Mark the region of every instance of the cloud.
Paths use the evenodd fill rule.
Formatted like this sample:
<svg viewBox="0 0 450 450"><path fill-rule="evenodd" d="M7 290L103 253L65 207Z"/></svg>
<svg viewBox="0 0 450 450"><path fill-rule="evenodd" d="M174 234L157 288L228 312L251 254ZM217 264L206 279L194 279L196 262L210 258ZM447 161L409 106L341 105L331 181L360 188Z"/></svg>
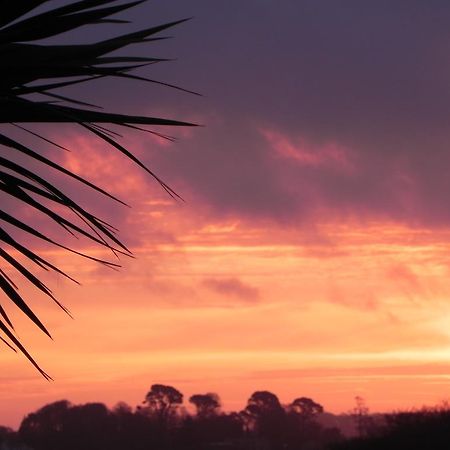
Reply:
<svg viewBox="0 0 450 450"><path fill-rule="evenodd" d="M209 290L222 296L237 298L249 303L256 303L260 298L260 293L258 289L243 282L237 278L225 278L221 279L213 278L205 278L201 284Z"/></svg>
<svg viewBox="0 0 450 450"><path fill-rule="evenodd" d="M281 9L272 2L248 1L241 7L239 17L226 5L216 10L206 2L198 0L187 5L174 0L162 6L160 14L168 14L175 6L180 13L188 9L196 13L198 22L183 29L183 45L175 41L167 49L189 56L185 62L179 58L177 76L208 96L204 99L180 98L158 91L154 99L157 104L172 106L174 112L184 114L191 109L205 117L206 129L194 130L194 136L165 152L152 156L158 167L182 188L182 192L197 209L203 207L219 217L242 217L250 221L276 221L291 225L328 220L392 220L409 224L446 225L450 219L446 201L450 193L447 172L450 156L447 150L450 139L447 125L450 96L447 87L450 71L447 54L449 7L444 2L390 4L381 1L367 6L353 0L346 9L336 3L323 1L287 2ZM224 28L233 25L233 33L226 41L216 30ZM160 71L161 76L173 77L172 67L167 66ZM197 68L208 66L207 75Z"/></svg>
<svg viewBox="0 0 450 450"><path fill-rule="evenodd" d="M281 9L275 3L252 0L240 5L239 14L229 5L217 6L203 0L191 1L169 0L155 7L145 5L130 13L138 28L151 13L156 22L178 15L196 16L196 20L175 29L177 39L160 42L148 48L165 56L178 56L178 62L142 68L139 74L182 85L204 93L205 97L199 98L153 85L135 85L119 80L114 84L114 109L184 119L205 124L205 128L182 130L180 142L169 146L150 138L146 134L132 135L133 147L149 166L185 198L192 213L208 214L217 218L237 218L260 223L268 220L295 227L324 221L363 220L390 220L415 225L446 226L450 220L450 209L445 206L450 190L446 168L450 165L448 119L450 65L447 56L448 51L450 8L445 2L378 2L368 5L352 0L345 9L335 2L319 1L286 2ZM119 184L120 177L106 173L107 165L98 172L113 189L134 200L145 192L154 196L151 182L133 166ZM68 94L111 104L110 91L94 81L90 84L70 87ZM86 167L89 158L79 162L88 175L98 164ZM218 30L227 30L231 25L234 31L226 40ZM114 167L125 174L123 163L114 161ZM120 222L123 213L110 210L109 215L117 214Z"/></svg>
<svg viewBox="0 0 450 450"><path fill-rule="evenodd" d="M324 166L329 166L335 170L340 171L351 171L353 167L347 150L338 146L333 143L328 143L319 148L311 147L308 143L303 140L294 142L286 136L269 129L261 130L262 135L266 138L268 142L279 157L284 158L301 166L317 167Z"/></svg>
<svg viewBox="0 0 450 450"><path fill-rule="evenodd" d="M419 276L409 267L405 264L396 264L390 266L387 271L387 278L398 284L403 287L411 296L419 296L428 297L426 290L423 286ZM425 272L423 267L423 272Z"/></svg>
<svg viewBox="0 0 450 450"><path fill-rule="evenodd" d="M353 290L346 289L338 286L336 283L330 282L326 299L331 303L354 309L359 309L363 311L374 311L379 309L382 302L378 296L370 289L363 286L361 287L353 288Z"/></svg>

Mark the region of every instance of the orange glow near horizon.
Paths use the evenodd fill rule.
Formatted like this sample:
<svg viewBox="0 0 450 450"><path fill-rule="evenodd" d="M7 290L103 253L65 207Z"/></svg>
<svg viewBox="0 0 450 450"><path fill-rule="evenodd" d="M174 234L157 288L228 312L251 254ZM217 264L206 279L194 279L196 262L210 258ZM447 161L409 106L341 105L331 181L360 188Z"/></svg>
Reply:
<svg viewBox="0 0 450 450"><path fill-rule="evenodd" d="M79 161L68 154L61 154L70 170L86 172L92 182L109 185L115 195L132 199L132 212L119 210L121 226L136 259L122 259L123 270L113 271L54 248L41 248L43 255L84 284L78 288L59 276L43 274L59 299L71 310L76 320L69 319L54 305L24 286L20 289L53 334L52 342L11 311L20 338L55 381L46 383L24 359L6 349L0 353L3 375L0 402L8 407L0 411L0 424L17 427L24 415L50 402L65 399L76 403L100 401L112 406L120 400L137 406L153 383L172 384L187 396L197 393L218 392L226 410L241 410L254 390L271 390L286 404L299 396L310 396L332 412L349 412L356 394L364 397L373 412L440 403L450 395L450 333L448 329L450 282L450 230L403 226L391 221L344 220L325 215L297 225L232 216L219 218L203 202L194 200L184 204L172 202L135 170L117 184L113 169L121 163L115 154L93 146L88 140L71 136L77 147ZM112 258L106 253L80 240L76 248L97 257ZM322 150L323 161L343 156L332 145ZM278 151L285 158L305 150L298 146ZM309 161L303 154L293 159L302 164ZM115 216L110 210L104 210L103 215Z"/></svg>
<svg viewBox="0 0 450 450"><path fill-rule="evenodd" d="M373 411L438 403L448 397L450 377L450 339L447 324L450 256L447 232L408 228L390 223L356 224L326 224L302 231L269 225L256 228L238 219L216 222L198 216L188 217L185 207L165 201L144 201L132 214L141 233L139 246L133 249L137 259L124 261L124 269L119 273L89 264L55 250L47 251L48 256L82 281L83 287L72 286L57 277L50 280L58 295L75 315L74 321L41 299L32 303L53 333L55 341L51 342L18 317L16 321L20 336L42 365L57 381L49 383L43 381L23 359L5 350L0 355L5 374L0 395L2 405L10 405L2 412L0 423L17 426L24 414L52 401L65 398L73 402L103 401L110 406L121 400L137 405L153 382L172 384L187 396L199 392L216 391L222 398L225 409L241 409L252 391L264 389L274 391L285 404L298 396L307 395L322 403L328 411L343 412L352 409L354 396L362 394ZM158 243L152 230L147 236L141 225L147 221L155 222L178 237L175 241Z"/></svg>

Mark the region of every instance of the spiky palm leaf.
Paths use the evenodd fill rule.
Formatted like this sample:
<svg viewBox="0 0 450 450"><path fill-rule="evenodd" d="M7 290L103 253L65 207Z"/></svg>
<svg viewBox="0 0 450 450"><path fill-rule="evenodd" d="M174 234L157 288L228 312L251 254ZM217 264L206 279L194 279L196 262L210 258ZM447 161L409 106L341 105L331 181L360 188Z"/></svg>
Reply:
<svg viewBox="0 0 450 450"><path fill-rule="evenodd" d="M153 176L170 195L176 196L175 192L146 167L129 151L117 142L113 134L98 124L105 123L136 128L142 125L189 126L193 124L163 118L135 116L93 110L88 103L56 94L53 90L99 78L116 77L159 82L130 74L133 69L163 60L157 58L128 56L107 56L112 52L129 45L162 39L157 34L184 21L182 20L168 23L94 43L79 45L63 45L34 43L39 40L52 37L88 24L120 23L125 21L109 18L114 14L143 2L137 1L112 5L116 0L82 0L33 15L27 14L49 0L0 0L0 55L2 63L2 72L0 76L0 123L75 123L102 139L125 155ZM47 177L27 168L12 157L20 155L22 161L35 161L115 200L119 200L104 190L47 158L36 149L0 132L0 191L19 205L24 205L44 215L70 233L83 236L117 254L130 254L128 250L115 235L115 229L85 209L61 190L55 187ZM16 273L67 311L57 300L46 285L23 264L24 259L33 266L58 273L74 281L70 276L48 261L27 245L19 242L16 233L28 235L108 266L116 264L80 253L38 231L31 223L9 213L2 207L0 211L0 257L4 268L0 268L0 287L4 294L3 298L9 300L49 337L49 332L30 308L7 271ZM12 322L0 303L0 329L3 333L2 341L13 350L19 349L45 378L50 378L38 365L16 336ZM61 209L72 213L85 224L84 228L61 213ZM75 106L66 106L55 103L54 99L65 101ZM43 101L30 94L39 94L53 100ZM42 136L37 136L57 145Z"/></svg>

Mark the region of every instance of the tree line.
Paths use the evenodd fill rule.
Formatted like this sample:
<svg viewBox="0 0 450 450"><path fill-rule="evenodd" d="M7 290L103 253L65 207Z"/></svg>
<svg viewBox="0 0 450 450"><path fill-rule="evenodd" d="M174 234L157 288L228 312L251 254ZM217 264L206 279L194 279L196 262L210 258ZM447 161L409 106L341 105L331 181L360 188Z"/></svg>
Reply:
<svg viewBox="0 0 450 450"><path fill-rule="evenodd" d="M250 396L243 410L232 412L222 412L220 397L215 393L196 394L189 397L192 413L183 405L184 395L171 385L153 384L140 405L134 408L122 402L110 409L100 402L75 405L66 400L51 403L25 416L17 431L0 426L0 449L5 450L179 450L362 450L419 449L448 450L450 446L450 409L448 404L412 411L401 411L388 414L370 414L363 398L355 397L356 405L349 415L335 416L324 412L324 407L309 397L298 397L286 405L282 405L274 393L267 391L256 391ZM343 435L337 420L329 426L324 419L327 415L335 419L342 418L354 420L354 436Z"/></svg>
<svg viewBox="0 0 450 450"><path fill-rule="evenodd" d="M222 412L220 398L216 393L194 394L187 400L195 412L191 413L183 405L183 394L174 387L160 384L153 384L140 405L135 408L121 402L111 409L100 403L73 405L67 399L51 403L28 415L24 418L17 432L4 428L0 432L0 447L13 448L28 448L36 450L104 450L153 450L175 450L232 449L236 448L258 450L297 449L306 446L312 449L324 448L328 443L340 440L342 436L339 429L322 427L316 419L324 410L322 405L307 397L298 397L287 405L282 405L276 395L268 391L256 391L249 398L243 410L236 412Z"/></svg>

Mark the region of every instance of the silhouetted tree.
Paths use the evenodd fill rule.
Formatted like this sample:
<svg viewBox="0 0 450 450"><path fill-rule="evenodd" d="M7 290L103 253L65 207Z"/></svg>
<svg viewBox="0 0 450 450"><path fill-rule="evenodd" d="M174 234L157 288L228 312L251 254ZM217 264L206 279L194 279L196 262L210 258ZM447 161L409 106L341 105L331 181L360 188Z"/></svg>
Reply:
<svg viewBox="0 0 450 450"><path fill-rule="evenodd" d="M324 439L324 428L315 420L324 410L322 406L313 400L307 397L299 397L286 407L287 411L286 424L286 445L288 449L295 449L305 447L312 448L316 445L322 445L328 438Z"/></svg>
<svg viewBox="0 0 450 450"><path fill-rule="evenodd" d="M96 450L102 448L109 449L114 445L116 436L115 423L113 415L103 403L88 403L83 405L76 405L70 408L68 412L65 427L65 434L67 437L67 441L65 445L65 449L70 450L77 450L81 448L88 450Z"/></svg>
<svg viewBox="0 0 450 450"><path fill-rule="evenodd" d="M193 395L189 398L189 402L193 404L196 409L196 413L199 418L206 418L217 414L221 406L220 399L218 395L214 393L208 393L206 394L197 394Z"/></svg>
<svg viewBox="0 0 450 450"><path fill-rule="evenodd" d="M368 434L372 425L372 419L369 414L369 409L366 404L365 400L360 396L355 396L355 406L352 411L353 415L355 419L358 433L360 437L364 436Z"/></svg>
<svg viewBox="0 0 450 450"><path fill-rule="evenodd" d="M154 384L146 395L145 406L135 410L123 402L110 409L100 403L90 403L82 405L73 405L65 400L49 404L26 416L16 434L7 429L0 427L0 450L5 450L1 445L5 442L10 446L6 450L27 450L20 447L23 443L33 450L125 450L265 450L269 449L300 450L325 450L330 442L341 439L338 431L331 429L324 429L314 420L321 408L316 402L305 397L301 401L294 401L295 408L289 405L286 412L275 395L267 391L257 391L249 398L246 408L240 413L219 413L216 408L220 401L216 394L194 395L193 403L202 406L207 405L200 414L190 415L182 407L183 394L171 386ZM244 414L252 425L244 432L242 418ZM308 414L306 421L302 419L302 414Z"/></svg>
<svg viewBox="0 0 450 450"><path fill-rule="evenodd" d="M183 394L174 387L160 384L153 384L149 392L147 393L143 402L150 415L156 417L161 420L164 421L168 420L171 416L175 415L178 408L183 403Z"/></svg>
<svg viewBox="0 0 450 450"><path fill-rule="evenodd" d="M147 416L143 414L133 412L133 409L125 403L121 402L114 407L112 411L114 422L115 432L114 430L115 442L114 448L118 450L148 450L154 447L157 440L156 431L150 422Z"/></svg>
<svg viewBox="0 0 450 450"><path fill-rule="evenodd" d="M36 450L42 449L55 450L62 447L64 443L65 424L67 415L71 404L66 400L62 400L46 405L35 412L27 415L22 422L19 429L19 433L22 440Z"/></svg>
<svg viewBox="0 0 450 450"><path fill-rule="evenodd" d="M115 430L113 416L104 404L98 403L92 403L74 406L67 401L63 400L45 406L34 413L28 415L23 421L19 429L19 433L22 440L36 450L57 449L76 450L80 448L88 450L95 450L101 448L111 448L114 442L114 434Z"/></svg>
<svg viewBox="0 0 450 450"><path fill-rule="evenodd" d="M294 400L289 406L289 410L296 414L301 418L303 422L309 421L315 418L324 411L323 406L317 403L311 399L306 397L301 397Z"/></svg>
<svg viewBox="0 0 450 450"><path fill-rule="evenodd" d="M271 448L276 449L282 446L282 438L284 430L284 426L285 412L277 396L269 391L255 391L248 400L247 405L242 415L248 429L258 436L267 439Z"/></svg>
<svg viewBox="0 0 450 450"><path fill-rule="evenodd" d="M156 434L155 439L159 439L160 445L166 448L170 446L174 436L174 430L177 420L177 413L179 408L183 401L183 394L174 387L160 384L153 384L149 392L147 393L143 402L145 406L140 410L149 417L153 424Z"/></svg>
<svg viewBox="0 0 450 450"><path fill-rule="evenodd" d="M180 441L190 445L193 449L209 449L211 445L231 445L243 436L243 431L241 417L236 413L220 413L220 399L218 395L214 393L209 393L205 394L198 394L191 396L189 400L196 408L197 412L194 417L188 416L184 418L179 437Z"/></svg>
<svg viewBox="0 0 450 450"><path fill-rule="evenodd" d="M0 426L0 449L5 450L29 450L29 447L24 444L21 440L17 432L8 427Z"/></svg>
<svg viewBox="0 0 450 450"><path fill-rule="evenodd" d="M335 450L446 450L450 449L450 410L438 408L425 408L415 411L403 411L385 415L383 421L373 422L371 428L367 430L364 436L352 439L335 444L331 448Z"/></svg>
<svg viewBox="0 0 450 450"><path fill-rule="evenodd" d="M283 410L280 401L276 395L268 391L255 391L248 400L247 404L246 409L251 415L256 417L260 417L266 414L278 413Z"/></svg>

